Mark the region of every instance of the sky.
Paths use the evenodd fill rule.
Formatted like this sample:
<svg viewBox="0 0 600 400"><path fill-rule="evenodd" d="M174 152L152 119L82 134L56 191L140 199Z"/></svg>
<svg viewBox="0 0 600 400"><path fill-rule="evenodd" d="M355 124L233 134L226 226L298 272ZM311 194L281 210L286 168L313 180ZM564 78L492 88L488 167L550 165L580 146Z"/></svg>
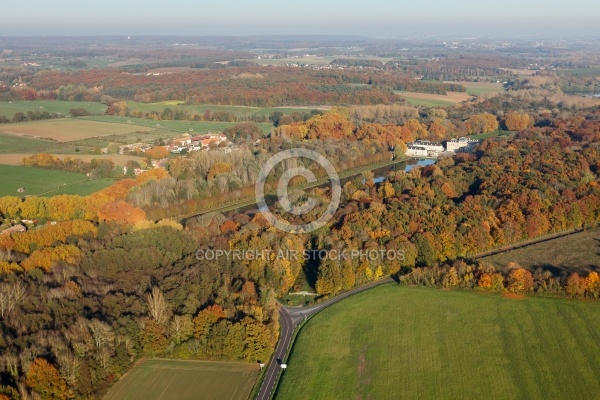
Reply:
<svg viewBox="0 0 600 400"><path fill-rule="evenodd" d="M433 35L559 36L574 35L600 36L600 1L596 0L456 0L421 0L406 2L395 0L293 0L208 0L106 0L89 2L78 0L8 0L1 6L0 31L1 36L40 35L247 35L328 34L399 37Z"/></svg>

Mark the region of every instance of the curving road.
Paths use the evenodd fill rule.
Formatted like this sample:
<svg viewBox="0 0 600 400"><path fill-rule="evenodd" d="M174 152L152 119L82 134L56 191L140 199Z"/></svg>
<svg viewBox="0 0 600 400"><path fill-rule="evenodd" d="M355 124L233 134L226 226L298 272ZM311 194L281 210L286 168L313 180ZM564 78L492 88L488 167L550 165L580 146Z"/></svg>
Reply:
<svg viewBox="0 0 600 400"><path fill-rule="evenodd" d="M393 282L393 278L387 278L355 288L316 305L305 307L293 307L281 306L279 311L280 321L280 336L274 353L268 366L259 391L256 400L269 400L273 394L281 369L280 365L286 361L285 358L288 353L295 330L303 319L307 318L317 313L327 307L355 294L383 284Z"/></svg>

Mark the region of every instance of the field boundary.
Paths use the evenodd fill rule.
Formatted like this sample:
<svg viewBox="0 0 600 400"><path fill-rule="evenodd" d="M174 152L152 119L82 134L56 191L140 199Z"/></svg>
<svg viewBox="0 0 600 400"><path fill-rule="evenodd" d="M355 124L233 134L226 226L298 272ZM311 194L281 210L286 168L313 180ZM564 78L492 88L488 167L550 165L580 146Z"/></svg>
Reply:
<svg viewBox="0 0 600 400"><path fill-rule="evenodd" d="M540 236L535 238L494 249L464 257L464 259L472 261L504 253L542 243L565 237L586 231L586 227L582 227L578 228L575 228L568 230ZM587 229L593 229L596 227L591 227Z"/></svg>

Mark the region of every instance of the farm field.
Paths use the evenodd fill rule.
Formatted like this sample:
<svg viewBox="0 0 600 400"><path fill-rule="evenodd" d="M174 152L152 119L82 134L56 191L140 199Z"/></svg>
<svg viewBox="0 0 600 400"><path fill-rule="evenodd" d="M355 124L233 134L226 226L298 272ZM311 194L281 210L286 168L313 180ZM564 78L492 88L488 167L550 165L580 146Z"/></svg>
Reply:
<svg viewBox="0 0 600 400"><path fill-rule="evenodd" d="M600 391L600 303L594 303L537 297L509 298L501 295L407 287L390 284L355 295L322 311L310 320L300 332L287 362L288 366L276 394L275 399L463 399L595 399Z"/></svg>
<svg viewBox="0 0 600 400"><path fill-rule="evenodd" d="M254 59L248 60L264 66L272 65L279 66L277 65L300 64L328 65L337 57L331 56L303 56L305 57L291 58L269 59L270 58L260 59Z"/></svg>
<svg viewBox="0 0 600 400"><path fill-rule="evenodd" d="M223 122L201 121L177 121L163 120L159 121L135 118L131 118L115 116L93 116L91 117L83 117L84 120L109 123L113 123L117 125L121 125L126 124L130 127L134 126L151 128L165 130L170 130L179 133L194 133L219 132L227 128L238 124L240 122ZM261 123L257 124L264 133L268 133L273 125L269 123Z"/></svg>
<svg viewBox="0 0 600 400"><path fill-rule="evenodd" d="M562 271L584 273L594 270L600 272L600 229L595 229L551 240L508 252L479 259L480 261L492 263L497 269L503 269L508 263L513 261L532 271L538 268L548 269L557 274Z"/></svg>
<svg viewBox="0 0 600 400"><path fill-rule="evenodd" d="M191 115L195 114L202 115L208 110L212 112L229 112L239 117L249 117L255 115L270 115L272 112L279 111L286 113L299 112L309 112L314 109L326 109L331 107L325 106L303 107L264 107L266 108L257 107L226 105L197 104L187 105L180 101L171 101L156 103L143 103L127 101L127 105L131 110L147 112L155 111L161 113L165 108L185 110ZM210 121L202 121L206 123L210 123Z"/></svg>
<svg viewBox="0 0 600 400"><path fill-rule="evenodd" d="M132 160L140 162L145 162L144 158L131 155L109 154L82 154L78 153L74 154L63 154L49 153L57 157L63 159L66 157L77 158L87 162L91 161L93 159L105 159L112 160L115 165L125 166L129 160ZM22 159L31 155L31 154L17 154L0 154L0 164L18 166L22 165Z"/></svg>
<svg viewBox="0 0 600 400"><path fill-rule="evenodd" d="M68 194L88 195L110 185L113 182L109 180L102 180L90 182L86 175L69 172L41 169L37 168L20 166L0 165L0 176L2 180L0 187L0 196L8 196L49 195L70 193ZM22 193L18 192L19 187L26 190Z"/></svg>
<svg viewBox="0 0 600 400"><path fill-rule="evenodd" d="M13 135L24 135L39 138L46 138L55 140L61 142L67 142L75 140L108 135L130 133L138 131L145 131L150 130L127 124L118 124L86 120L79 118L72 118L68 119L58 119L9 124L0 127L0 130Z"/></svg>
<svg viewBox="0 0 600 400"><path fill-rule="evenodd" d="M329 64L334 60L338 58L347 58L342 56L301 56L303 57L290 58L268 59L270 58L260 59L252 59L248 60L256 63L260 65L277 65L300 64L325 65ZM368 57L363 59L382 61L380 62L384 63L389 62L393 58L377 57ZM308 48L307 51L311 51Z"/></svg>
<svg viewBox="0 0 600 400"><path fill-rule="evenodd" d="M52 140L35 138L19 135L0 134L0 154L23 153L34 153L46 151L59 151L63 148L62 144Z"/></svg>
<svg viewBox="0 0 600 400"><path fill-rule="evenodd" d="M452 81L448 81L444 83L453 83L462 85L466 88L469 95L478 96L488 93L498 93L504 91L503 83L489 82L464 82Z"/></svg>
<svg viewBox="0 0 600 400"><path fill-rule="evenodd" d="M443 106L454 106L454 105L472 98L470 94L463 92L448 92L447 95L424 93L397 91L395 92L405 98L409 104L434 107Z"/></svg>
<svg viewBox="0 0 600 400"><path fill-rule="evenodd" d="M140 362L134 367L118 382L112 388L104 398L104 400L168 400L172 399L185 400L207 399L220 400L247 400L258 375L258 365L237 363L171 360L157 360L153 359Z"/></svg>
<svg viewBox="0 0 600 400"><path fill-rule="evenodd" d="M81 108L85 109L92 114L102 114L106 111L107 106L100 103L67 101L50 100L46 101L22 101L0 102L0 116L4 116L11 120L15 113L20 112L25 114L29 111L46 111L50 113L61 113L67 115L69 114L69 110L75 108Z"/></svg>

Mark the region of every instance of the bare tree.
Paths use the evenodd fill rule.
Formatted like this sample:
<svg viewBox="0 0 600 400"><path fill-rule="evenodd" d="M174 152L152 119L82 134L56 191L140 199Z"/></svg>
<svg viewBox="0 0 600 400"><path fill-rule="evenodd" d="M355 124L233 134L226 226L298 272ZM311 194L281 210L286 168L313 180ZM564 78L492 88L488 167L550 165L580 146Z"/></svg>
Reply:
<svg viewBox="0 0 600 400"><path fill-rule="evenodd" d="M114 341L115 336L112 328L108 324L96 319L92 319L88 324L88 326L93 338L97 349L100 349L112 345Z"/></svg>
<svg viewBox="0 0 600 400"><path fill-rule="evenodd" d="M151 294L146 296L147 298L150 314L153 319L160 324L166 325L169 320L170 314L170 307L166 301L162 292L158 287L154 287Z"/></svg>
<svg viewBox="0 0 600 400"><path fill-rule="evenodd" d="M15 283L4 283L0 284L0 316L4 318L13 311L16 306L22 302L25 296L25 287L19 282Z"/></svg>
<svg viewBox="0 0 600 400"><path fill-rule="evenodd" d="M14 378L18 377L19 369L19 359L13 354L4 354L0 359L0 365L2 370L10 374Z"/></svg>

